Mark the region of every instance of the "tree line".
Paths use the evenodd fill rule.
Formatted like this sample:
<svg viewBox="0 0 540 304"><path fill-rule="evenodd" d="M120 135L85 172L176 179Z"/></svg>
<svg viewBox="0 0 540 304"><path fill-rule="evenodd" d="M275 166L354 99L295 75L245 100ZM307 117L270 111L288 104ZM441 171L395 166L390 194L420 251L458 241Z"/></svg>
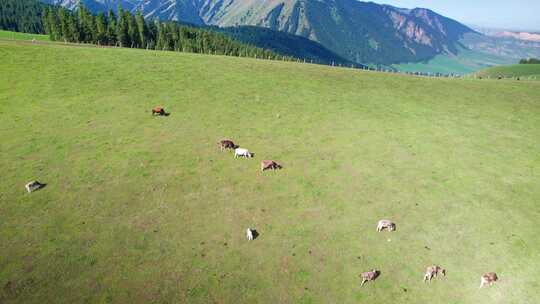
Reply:
<svg viewBox="0 0 540 304"><path fill-rule="evenodd" d="M0 29L11 31L41 34L44 33L42 22L42 11L46 4L33 0L0 0Z"/></svg>
<svg viewBox="0 0 540 304"><path fill-rule="evenodd" d="M522 64L540 64L540 59L533 58L529 58L527 59L521 59L519 63Z"/></svg>
<svg viewBox="0 0 540 304"><path fill-rule="evenodd" d="M71 11L61 7L45 7L42 14L44 32L48 34L51 40L78 43L89 43L104 46L111 46L198 53L253 57L259 58L292 60L293 58L280 55L268 50L241 43L223 34L180 24L176 22L164 22L156 20L146 20L140 11L134 14L119 7L116 14L110 9L107 14L102 12L96 15L93 14L81 4L77 10Z"/></svg>

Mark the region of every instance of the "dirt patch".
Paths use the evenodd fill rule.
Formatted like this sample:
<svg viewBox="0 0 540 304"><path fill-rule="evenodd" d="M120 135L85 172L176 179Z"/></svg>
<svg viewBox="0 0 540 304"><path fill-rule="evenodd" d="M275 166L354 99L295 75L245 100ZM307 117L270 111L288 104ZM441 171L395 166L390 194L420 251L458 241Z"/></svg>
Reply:
<svg viewBox="0 0 540 304"><path fill-rule="evenodd" d="M3 292L6 298L10 299L14 299L26 292L31 292L32 289L34 289L35 281L33 278L29 278L21 281L9 281L5 284L3 288Z"/></svg>
<svg viewBox="0 0 540 304"><path fill-rule="evenodd" d="M286 274L289 273L290 259L288 256L283 256L285 257L282 257L280 266L281 272L286 273Z"/></svg>

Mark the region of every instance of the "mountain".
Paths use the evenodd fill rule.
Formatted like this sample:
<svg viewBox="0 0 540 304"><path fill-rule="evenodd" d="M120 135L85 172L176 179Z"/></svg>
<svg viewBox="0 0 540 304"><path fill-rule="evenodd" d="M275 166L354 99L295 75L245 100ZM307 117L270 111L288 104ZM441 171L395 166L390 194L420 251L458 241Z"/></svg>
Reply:
<svg viewBox="0 0 540 304"><path fill-rule="evenodd" d="M227 26L246 24L271 28L303 36L319 42L329 49L346 58L357 62L380 63L384 64L389 63L425 60L441 53L456 53L459 38L464 34L474 30L426 9L404 9L353 0L331 0L317 1L313 0L263 1L248 0L242 1L229 0L219 2L213 6L207 5L202 7L200 15L206 23Z"/></svg>
<svg viewBox="0 0 540 304"><path fill-rule="evenodd" d="M536 41L531 39L519 39L513 36L497 35L496 33L492 34L494 36L483 35L476 33L466 33L459 42L469 49L485 53L502 57L514 59L517 64L518 59L535 57L536 58L540 57L540 41Z"/></svg>
<svg viewBox="0 0 540 304"><path fill-rule="evenodd" d="M532 41L540 42L540 34L527 32L522 32L504 31L500 31L502 32L498 32L494 35L497 37L506 38L514 38L519 40Z"/></svg>
<svg viewBox="0 0 540 304"><path fill-rule="evenodd" d="M342 65L349 66L354 65L359 67L360 65L335 54L318 43L303 37L269 29L251 26L239 26L235 27L213 27L212 29L226 34L239 41L276 52L277 53L296 58L300 58L317 63Z"/></svg>
<svg viewBox="0 0 540 304"><path fill-rule="evenodd" d="M458 52L459 39L467 33L475 33L470 28L427 9L405 9L353 0L174 0L80 0L92 10L114 9L119 5L131 11L141 10L146 17L181 21L201 25L232 26L246 25L263 27L305 37L317 42L342 57L358 63L368 63L387 64L400 62L421 61L429 59L439 54L454 54ZM71 8L75 7L79 0L45 0L49 3L58 4Z"/></svg>

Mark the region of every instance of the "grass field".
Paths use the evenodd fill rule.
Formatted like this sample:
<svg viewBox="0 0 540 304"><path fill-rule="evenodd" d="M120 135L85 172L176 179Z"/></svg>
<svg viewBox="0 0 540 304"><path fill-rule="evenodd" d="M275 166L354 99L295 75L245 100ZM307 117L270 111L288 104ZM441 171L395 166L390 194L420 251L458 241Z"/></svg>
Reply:
<svg viewBox="0 0 540 304"><path fill-rule="evenodd" d="M540 236L538 226L540 206L540 82L480 80L433 79L284 62L126 49L104 49L0 40L0 175L0 303L476 303L540 303ZM227 137L256 153L254 159L234 159L231 152L219 152L216 142ZM434 263L448 269L446 278L423 284L424 269ZM480 274L495 270L501 281L489 288L478 290ZM270 157L284 165L283 171L259 173L259 161ZM359 273L375 268L382 270L381 278L360 288ZM377 233L374 228L381 217L397 222L397 232ZM35 178L48 186L31 194L25 193L24 184ZM152 117L149 110L159 104L172 113L167 117ZM256 240L247 243L244 232L250 226L261 234Z"/></svg>
<svg viewBox="0 0 540 304"><path fill-rule="evenodd" d="M453 73L462 74L468 74L491 66L506 65L515 63L515 61L511 59L496 56L465 49L461 49L458 55L452 55L444 54L435 56L435 57L427 62L411 63L407 63L394 65L392 66L401 71L430 73L438 73L449 74Z"/></svg>
<svg viewBox="0 0 540 304"><path fill-rule="evenodd" d="M477 76L490 77L495 78L501 76L507 78L511 78L520 77L525 79L529 79L540 80L540 64L517 64L519 65L502 66L485 69L475 73Z"/></svg>
<svg viewBox="0 0 540 304"><path fill-rule="evenodd" d="M16 32L6 31L0 30L0 39L17 40L27 40L32 41L30 40L34 39L41 42L50 41L49 36L45 35L33 34Z"/></svg>

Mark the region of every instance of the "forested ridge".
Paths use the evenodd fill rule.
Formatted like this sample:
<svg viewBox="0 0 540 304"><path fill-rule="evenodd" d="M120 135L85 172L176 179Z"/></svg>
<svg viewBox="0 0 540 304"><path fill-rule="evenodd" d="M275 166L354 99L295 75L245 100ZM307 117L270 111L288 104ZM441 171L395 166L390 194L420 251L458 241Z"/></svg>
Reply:
<svg viewBox="0 0 540 304"><path fill-rule="evenodd" d="M44 33L42 22L42 14L43 10L46 5L38 1L32 0L0 0L0 29L11 31L33 33L41 34Z"/></svg>
<svg viewBox="0 0 540 304"><path fill-rule="evenodd" d="M133 14L119 7L116 13L111 10L105 13L94 14L83 5L72 11L62 7L46 5L34 0L1 0L0 5L0 29L42 34L48 34L51 40L78 43L89 43L104 46L112 46L211 54L285 60L296 60L292 57L281 55L275 52L240 42L224 34L202 28L198 28L176 22L164 22L157 20L145 20L140 12Z"/></svg>

